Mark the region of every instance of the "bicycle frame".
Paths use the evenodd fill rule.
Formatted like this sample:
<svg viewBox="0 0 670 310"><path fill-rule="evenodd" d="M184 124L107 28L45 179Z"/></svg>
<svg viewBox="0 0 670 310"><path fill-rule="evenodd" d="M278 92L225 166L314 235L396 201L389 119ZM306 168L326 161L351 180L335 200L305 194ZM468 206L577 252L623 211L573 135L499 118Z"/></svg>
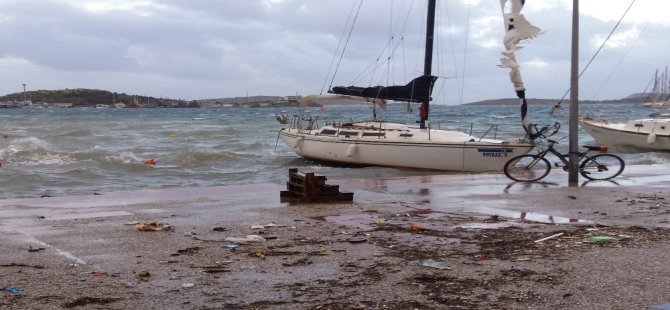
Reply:
<svg viewBox="0 0 670 310"><path fill-rule="evenodd" d="M569 158L571 154L561 154L553 147L558 141L551 139L545 139L549 143L547 147L539 150L536 154L527 154L514 157L507 162L503 169L506 176L515 181L537 181L547 176L552 167L560 167L564 170L568 170L570 163ZM625 164L621 158L612 154L606 154L588 155L592 151L607 152L607 146L590 146L584 145L585 152L577 152L578 158L579 174L590 180L607 180L616 177L623 171ZM548 135L544 135L549 129L549 125L538 129L534 126L536 132L535 139L542 139L555 134L559 127L558 123L554 125L554 132ZM548 153L554 154L560 161L552 164L549 160L545 158Z"/></svg>
<svg viewBox="0 0 670 310"><path fill-rule="evenodd" d="M537 156L540 158L544 158L548 152L549 153L554 154L561 162L563 164L562 167L566 167L570 164L567 158L569 158L569 154L562 154L555 150L554 145L558 142L553 140L549 140L549 146L544 150L538 153ZM587 155L592 149L588 147L586 152L578 152L579 162L583 161L581 160L592 158ZM558 163L554 163L558 167Z"/></svg>

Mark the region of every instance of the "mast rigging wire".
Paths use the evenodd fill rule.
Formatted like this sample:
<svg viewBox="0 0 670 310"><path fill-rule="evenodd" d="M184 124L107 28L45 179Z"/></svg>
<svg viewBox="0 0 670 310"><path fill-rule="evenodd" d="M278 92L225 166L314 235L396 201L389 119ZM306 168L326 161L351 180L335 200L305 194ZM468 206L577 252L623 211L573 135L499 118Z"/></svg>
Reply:
<svg viewBox="0 0 670 310"><path fill-rule="evenodd" d="M329 88L332 87L333 82L338 70L342 60L345 51L347 47L351 37L354 27L359 15L363 2L363 0L360 1L360 2L357 10L348 33L346 40L341 53L330 83ZM350 14L349 19L351 16L351 11ZM323 92L323 89L320 91ZM352 10L353 12L353 7Z"/></svg>
<svg viewBox="0 0 670 310"><path fill-rule="evenodd" d="M607 37L603 42L598 49L587 63L587 64L578 75L578 78L581 77L586 70L594 60L614 33L622 21L628 13L634 4L636 0L632 0L630 4L616 24L611 31ZM557 109L561 107L561 104L567 95L571 91L568 89L561 98L554 106L550 114L553 114Z"/></svg>

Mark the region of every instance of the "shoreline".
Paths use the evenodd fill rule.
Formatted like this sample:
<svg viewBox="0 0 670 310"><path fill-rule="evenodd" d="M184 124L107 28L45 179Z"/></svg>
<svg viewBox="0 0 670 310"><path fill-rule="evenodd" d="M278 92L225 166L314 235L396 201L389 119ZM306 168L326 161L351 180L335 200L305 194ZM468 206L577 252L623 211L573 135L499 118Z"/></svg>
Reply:
<svg viewBox="0 0 670 310"><path fill-rule="evenodd" d="M327 180L345 192L354 192L353 204L279 204L280 184L266 184L108 193L101 195L0 200L0 308L41 308L126 309L130 307L177 309L229 308L234 309L484 309L496 308L571 309L640 309L669 302L667 252L670 248L670 203L665 192L670 181L663 173L668 166L628 167L618 185L610 182L592 182L576 188L567 188L567 173L554 171L543 184L512 183L500 174L448 175L350 180ZM140 231L128 223L167 222L171 231ZM266 241L232 246L226 238L242 238L248 235L260 235ZM612 237L614 241L596 243L588 241L590 237ZM563 233L540 242L535 241Z"/></svg>

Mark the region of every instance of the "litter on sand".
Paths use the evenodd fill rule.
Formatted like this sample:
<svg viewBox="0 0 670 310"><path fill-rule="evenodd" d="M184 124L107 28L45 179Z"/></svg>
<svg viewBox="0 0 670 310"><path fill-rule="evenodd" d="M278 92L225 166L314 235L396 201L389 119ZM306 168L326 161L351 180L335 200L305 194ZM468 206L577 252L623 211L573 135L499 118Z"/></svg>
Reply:
<svg viewBox="0 0 670 310"><path fill-rule="evenodd" d="M561 236L565 234L563 233L558 233L556 234L539 239L534 241L535 243L539 243L544 241L556 238Z"/></svg>
<svg viewBox="0 0 670 310"><path fill-rule="evenodd" d="M135 228L139 231L158 231L171 230L171 226L169 224L160 222L146 222L142 223L135 224Z"/></svg>
<svg viewBox="0 0 670 310"><path fill-rule="evenodd" d="M614 237L608 236L591 236L587 238L586 239L585 241L589 243L597 243L601 244L606 243L612 243L617 241L618 240Z"/></svg>
<svg viewBox="0 0 670 310"><path fill-rule="evenodd" d="M445 266L443 262L430 259L424 259L420 260L420 265L436 269L445 270L449 270L453 269L446 266Z"/></svg>
<svg viewBox="0 0 670 310"><path fill-rule="evenodd" d="M244 238L240 237L234 237L226 238L225 241L228 242L238 244L245 244L261 242L265 242L267 240L266 239L258 235L248 235Z"/></svg>

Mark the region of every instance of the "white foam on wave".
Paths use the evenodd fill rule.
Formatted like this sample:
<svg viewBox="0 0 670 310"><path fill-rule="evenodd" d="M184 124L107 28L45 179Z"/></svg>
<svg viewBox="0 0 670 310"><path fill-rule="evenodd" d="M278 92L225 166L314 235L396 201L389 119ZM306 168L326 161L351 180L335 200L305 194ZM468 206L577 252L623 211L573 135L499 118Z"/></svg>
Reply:
<svg viewBox="0 0 670 310"><path fill-rule="evenodd" d="M23 158L19 161L13 161L13 165L33 166L46 165L53 165L55 166L72 164L76 162L76 160L66 155L54 154L31 154Z"/></svg>
<svg viewBox="0 0 670 310"><path fill-rule="evenodd" d="M648 165L655 164L663 164L670 163L670 153L660 152L644 152L633 156L627 156L626 164Z"/></svg>
<svg viewBox="0 0 670 310"><path fill-rule="evenodd" d="M134 163L142 162L144 161L132 152L123 152L117 155L111 155L105 156L106 161L118 162L127 164Z"/></svg>
<svg viewBox="0 0 670 310"><path fill-rule="evenodd" d="M51 165L65 165L74 163L77 161L68 155L55 153L49 150L45 146L47 143L42 140L36 138L34 139L26 139L23 141L30 141L29 143L17 144L12 144L3 149L0 149L0 157L6 162L10 163L15 166L28 166Z"/></svg>

